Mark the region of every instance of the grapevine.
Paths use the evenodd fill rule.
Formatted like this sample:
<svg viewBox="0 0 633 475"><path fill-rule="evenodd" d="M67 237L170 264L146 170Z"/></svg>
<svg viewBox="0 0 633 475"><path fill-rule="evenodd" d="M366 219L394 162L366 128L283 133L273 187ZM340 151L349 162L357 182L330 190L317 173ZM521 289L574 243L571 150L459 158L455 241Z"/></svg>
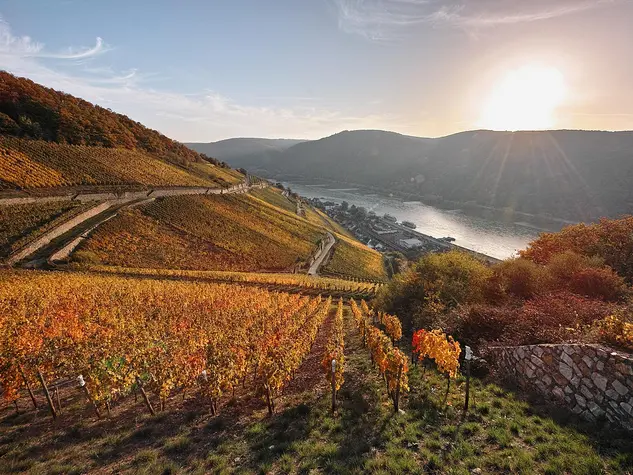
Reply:
<svg viewBox="0 0 633 475"><path fill-rule="evenodd" d="M375 312L369 309L366 302L362 301L360 310L353 298L350 303L355 321L363 339L370 351L372 361L378 368L385 381L390 398L391 398L396 412L399 410L399 399L401 392L408 392L408 359L402 351L393 346L392 339L379 329L370 323L369 315Z"/></svg>
<svg viewBox="0 0 633 475"><path fill-rule="evenodd" d="M335 361L334 381L335 391L339 390L344 382L345 359L344 352L344 339L343 316L343 300L339 299L330 337L327 343L322 362L322 366L327 381L332 382L332 362Z"/></svg>
<svg viewBox="0 0 633 475"><path fill-rule="evenodd" d="M0 384L5 398L10 401L15 399L25 384L82 377L87 392L97 406L105 405L108 410L121 396L137 391L146 392L162 410L177 391L195 393L209 402L212 412L217 412L221 398L250 376L255 392L275 400L309 351L318 329L327 314L330 301L235 285L168 282L75 274L56 275L36 272L10 272L0 275Z"/></svg>

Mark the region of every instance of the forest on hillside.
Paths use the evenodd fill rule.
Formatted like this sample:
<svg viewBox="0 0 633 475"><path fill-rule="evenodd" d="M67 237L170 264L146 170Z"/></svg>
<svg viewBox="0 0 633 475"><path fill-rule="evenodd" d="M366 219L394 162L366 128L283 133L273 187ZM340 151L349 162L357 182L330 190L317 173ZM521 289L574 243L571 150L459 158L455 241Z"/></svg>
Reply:
<svg viewBox="0 0 633 475"><path fill-rule="evenodd" d="M28 79L17 77L4 71L0 71L0 134L24 138L43 140L64 144L110 147L144 151L174 163L183 164L207 161L218 165L217 160L198 153L175 141L125 116L65 93L42 86Z"/></svg>

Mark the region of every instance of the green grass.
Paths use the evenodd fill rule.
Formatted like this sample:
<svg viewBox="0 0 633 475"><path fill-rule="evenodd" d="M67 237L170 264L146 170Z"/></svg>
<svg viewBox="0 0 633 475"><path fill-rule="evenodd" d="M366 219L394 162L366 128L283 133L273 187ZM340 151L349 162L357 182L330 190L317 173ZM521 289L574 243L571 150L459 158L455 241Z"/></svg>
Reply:
<svg viewBox="0 0 633 475"><path fill-rule="evenodd" d="M347 320L345 382L339 394L339 413L332 416L326 381L304 391L285 394L279 413L267 418L263 401L238 398L233 404L223 406L219 416L211 417L205 409L173 397L166 411L153 418L144 414L142 404L128 401L115 408L113 419L96 422L85 416L78 420L63 420L55 426L42 411L36 419L32 413L13 415L9 409L2 411L0 421L0 473L66 473L95 470L120 473L324 473L375 474L428 473L467 474L479 467L483 473L569 474L630 473L633 469L633 440L610 429L589 425L529 403L513 392L477 379L472 380L471 411L462 418L464 381L459 379L451 384L451 390L444 405L446 380L429 368L413 367L410 372L411 391L403 403L404 414L394 414L382 383L355 331ZM80 406L86 403L79 397L74 404Z"/></svg>

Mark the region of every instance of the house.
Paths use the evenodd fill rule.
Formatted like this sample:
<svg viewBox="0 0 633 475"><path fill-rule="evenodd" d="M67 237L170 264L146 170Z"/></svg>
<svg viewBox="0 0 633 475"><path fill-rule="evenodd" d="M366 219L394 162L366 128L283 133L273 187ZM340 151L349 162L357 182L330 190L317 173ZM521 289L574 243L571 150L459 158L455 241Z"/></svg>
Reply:
<svg viewBox="0 0 633 475"><path fill-rule="evenodd" d="M399 244L403 247L404 247L408 249L414 248L421 247L425 244L423 242L416 238L411 238L409 239L403 239L399 240Z"/></svg>

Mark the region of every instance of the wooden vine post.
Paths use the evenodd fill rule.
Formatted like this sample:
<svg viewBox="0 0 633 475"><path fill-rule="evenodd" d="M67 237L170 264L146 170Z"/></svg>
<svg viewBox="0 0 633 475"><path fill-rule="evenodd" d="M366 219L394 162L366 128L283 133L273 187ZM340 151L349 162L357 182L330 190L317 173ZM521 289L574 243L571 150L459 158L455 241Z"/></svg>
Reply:
<svg viewBox="0 0 633 475"><path fill-rule="evenodd" d="M470 377L470 369L472 357L472 351L469 346L465 346L465 359L464 357L466 368L466 390L464 406L463 411L465 415L468 410L469 404Z"/></svg>
<svg viewBox="0 0 633 475"><path fill-rule="evenodd" d="M337 362L334 358L331 363L332 374L331 378L332 396L332 413L334 414L336 411L337 400L336 393L336 366Z"/></svg>
<svg viewBox="0 0 633 475"><path fill-rule="evenodd" d="M77 379L79 385L84 391L96 414L99 419L101 418L101 415L97 405L93 398L83 377L83 375L79 375Z"/></svg>
<svg viewBox="0 0 633 475"><path fill-rule="evenodd" d="M61 401L60 399L59 392L59 388L57 384L55 387L54 393L55 395L55 401L57 405L58 412L61 413L62 411Z"/></svg>
<svg viewBox="0 0 633 475"><path fill-rule="evenodd" d="M401 363L398 370L398 376L395 393L394 404L394 409L397 414L399 411L399 401L401 384L401 380L403 368L403 366Z"/></svg>
<svg viewBox="0 0 633 475"><path fill-rule="evenodd" d="M143 387L141 379L137 376L136 381L142 396L149 411L152 416L155 416L155 411L152 406L150 401Z"/></svg>
<svg viewBox="0 0 633 475"><path fill-rule="evenodd" d="M25 374L21 365L18 365L18 368L28 391L30 397L32 401L33 405L36 410L38 409L37 403L29 382Z"/></svg>
<svg viewBox="0 0 633 475"><path fill-rule="evenodd" d="M54 406L53 401L43 376L38 368L37 374L42 387L49 406L50 411L53 418L55 421L57 418L57 412Z"/></svg>
<svg viewBox="0 0 633 475"><path fill-rule="evenodd" d="M268 408L269 416L272 416L274 412L274 401L271 392L269 384L265 384L267 403Z"/></svg>

